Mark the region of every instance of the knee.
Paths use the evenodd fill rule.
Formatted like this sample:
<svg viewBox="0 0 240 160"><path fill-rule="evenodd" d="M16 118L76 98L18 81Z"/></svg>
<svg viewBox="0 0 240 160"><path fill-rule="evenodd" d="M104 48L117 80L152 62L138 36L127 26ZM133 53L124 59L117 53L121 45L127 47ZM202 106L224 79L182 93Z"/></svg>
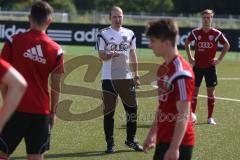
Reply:
<svg viewBox="0 0 240 160"><path fill-rule="evenodd" d="M43 160L44 159L42 154L31 154L27 156L27 160Z"/></svg>
<svg viewBox="0 0 240 160"><path fill-rule="evenodd" d="M9 155L1 151L0 152L0 160L9 160Z"/></svg>

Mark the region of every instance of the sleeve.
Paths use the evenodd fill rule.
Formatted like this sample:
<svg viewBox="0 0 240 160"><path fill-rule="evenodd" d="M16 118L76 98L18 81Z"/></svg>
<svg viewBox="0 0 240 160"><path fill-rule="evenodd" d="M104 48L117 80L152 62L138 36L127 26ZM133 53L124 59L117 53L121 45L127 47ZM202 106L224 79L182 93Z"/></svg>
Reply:
<svg viewBox="0 0 240 160"><path fill-rule="evenodd" d="M57 53L56 58L56 64L54 70L55 73L60 73L58 74L63 73L64 73L64 53L62 49L60 48Z"/></svg>
<svg viewBox="0 0 240 160"><path fill-rule="evenodd" d="M194 37L196 37L193 31L192 31L190 32L189 33L187 39L187 40L191 42L192 41L197 39Z"/></svg>
<svg viewBox="0 0 240 160"><path fill-rule="evenodd" d="M194 82L192 78L187 77L183 77L183 78L176 79L173 84L174 85L174 89L176 101L192 101L192 99L194 88Z"/></svg>
<svg viewBox="0 0 240 160"><path fill-rule="evenodd" d="M8 39L4 44L2 51L1 50L1 55L0 55L2 59L3 59L8 62L11 63L12 59L12 44Z"/></svg>
<svg viewBox="0 0 240 160"><path fill-rule="evenodd" d="M221 34L218 39L218 40L221 44L225 44L227 41L225 36L221 33Z"/></svg>
<svg viewBox="0 0 240 160"><path fill-rule="evenodd" d="M107 45L107 42L103 35L100 33L97 35L96 45L96 49L99 51L100 50L105 50L105 46Z"/></svg>
<svg viewBox="0 0 240 160"><path fill-rule="evenodd" d="M133 33L133 37L132 35L130 46L131 44L130 48L132 49L136 49L136 38L134 34Z"/></svg>
<svg viewBox="0 0 240 160"><path fill-rule="evenodd" d="M0 79L1 81L3 77L11 66L9 66L11 65L2 59L0 59Z"/></svg>

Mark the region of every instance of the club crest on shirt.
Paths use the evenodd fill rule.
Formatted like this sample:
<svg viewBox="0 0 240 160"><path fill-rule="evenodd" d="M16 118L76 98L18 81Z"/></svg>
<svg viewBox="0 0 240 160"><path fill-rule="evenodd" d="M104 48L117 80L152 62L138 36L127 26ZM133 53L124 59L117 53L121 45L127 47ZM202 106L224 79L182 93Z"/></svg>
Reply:
<svg viewBox="0 0 240 160"><path fill-rule="evenodd" d="M113 36L112 38L111 36L110 41L114 41L115 40Z"/></svg>
<svg viewBox="0 0 240 160"><path fill-rule="evenodd" d="M211 42L214 38L214 36L213 35L209 35L209 37L208 37Z"/></svg>
<svg viewBox="0 0 240 160"><path fill-rule="evenodd" d="M202 40L200 39L202 38L200 34L198 37L198 40Z"/></svg>
<svg viewBox="0 0 240 160"><path fill-rule="evenodd" d="M122 36L123 41L126 42L127 40L127 36Z"/></svg>

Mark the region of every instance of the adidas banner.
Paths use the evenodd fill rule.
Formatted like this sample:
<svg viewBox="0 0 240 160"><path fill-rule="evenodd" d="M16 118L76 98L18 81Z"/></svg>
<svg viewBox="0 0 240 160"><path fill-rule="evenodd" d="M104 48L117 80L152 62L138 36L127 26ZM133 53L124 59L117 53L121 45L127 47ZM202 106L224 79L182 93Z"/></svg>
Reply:
<svg viewBox="0 0 240 160"><path fill-rule="evenodd" d="M109 25L89 24L85 24L65 23L54 23L50 25L46 33L54 40L60 44L71 45L82 45L95 46L95 42L96 34L103 28ZM0 42L3 42L7 38L17 33L26 31L29 27L29 22L7 21L0 21ZM221 30L228 40L231 46L230 51L240 51L240 30L233 30L221 29ZM124 26L133 30L137 39L137 47L144 48L148 47L149 42L145 34L145 26ZM178 47L182 50L184 47L184 43L186 39L188 34L193 28L180 28L180 35L178 41ZM219 45L220 49L223 46Z"/></svg>

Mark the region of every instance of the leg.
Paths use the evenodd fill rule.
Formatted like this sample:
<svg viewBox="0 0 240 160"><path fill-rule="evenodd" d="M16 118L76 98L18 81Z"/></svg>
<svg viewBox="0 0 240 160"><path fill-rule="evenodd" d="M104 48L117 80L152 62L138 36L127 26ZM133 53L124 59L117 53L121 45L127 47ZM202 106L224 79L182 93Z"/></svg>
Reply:
<svg viewBox="0 0 240 160"><path fill-rule="evenodd" d="M5 153L1 151L0 152L0 160L9 160L9 156L11 155Z"/></svg>
<svg viewBox="0 0 240 160"><path fill-rule="evenodd" d="M43 154L28 154L27 156L27 160L43 160L44 158Z"/></svg>
<svg viewBox="0 0 240 160"><path fill-rule="evenodd" d="M215 106L215 87L217 84L217 77L216 70L215 66L213 66L211 67L206 70L206 74L205 77L207 89L208 101L208 123L211 124L216 124L216 123L213 119L212 117L214 108Z"/></svg>
<svg viewBox="0 0 240 160"><path fill-rule="evenodd" d="M103 94L102 95L104 106L104 128L105 138L108 148L114 146L114 140L113 136L114 126L114 114L116 106L117 98L117 93L116 93L113 85L111 80L103 80L102 85Z"/></svg>
<svg viewBox="0 0 240 160"><path fill-rule="evenodd" d="M7 159L10 156L21 141L29 125L29 118L27 114L19 112L15 112L8 122L7 122L0 135L0 157L3 158Z"/></svg>
<svg viewBox="0 0 240 160"><path fill-rule="evenodd" d="M142 146L139 145L135 137L136 136L137 124L137 105L136 98L135 85L133 80L131 79L127 80L119 80L117 86L118 91L120 96L126 113L127 129L127 137L125 143L127 146L135 150L136 151L143 151L143 150Z"/></svg>
<svg viewBox="0 0 240 160"><path fill-rule="evenodd" d="M135 85L133 81L134 80L119 80L117 85L116 86L118 90L120 96L126 113L127 129L127 140L130 141L134 141L135 135L136 135L137 123L137 105L136 98Z"/></svg>
<svg viewBox="0 0 240 160"><path fill-rule="evenodd" d="M196 111L197 99L199 91L199 87L195 87L194 92L193 98L191 104L191 108L193 113L197 112Z"/></svg>
<svg viewBox="0 0 240 160"><path fill-rule="evenodd" d="M212 118L214 108L215 104L215 87L207 87L208 102L208 118Z"/></svg>
<svg viewBox="0 0 240 160"><path fill-rule="evenodd" d="M195 65L193 68L193 69L195 76L195 88L193 98L191 104L191 108L193 113L197 112L196 111L197 101L198 94L199 92L199 88L201 84L204 74L204 69L196 67Z"/></svg>
<svg viewBox="0 0 240 160"><path fill-rule="evenodd" d="M37 114L31 114L31 118L32 122L31 125L26 133L25 137L26 149L28 156L28 160L42 160L43 158L43 153L48 150L49 150L50 144L50 132L51 134L50 127L50 117L49 115Z"/></svg>
<svg viewBox="0 0 240 160"><path fill-rule="evenodd" d="M153 160L164 160L164 156L168 149L169 148L169 144L167 144L163 143L165 144L161 143L159 144L156 145L156 146L154 155Z"/></svg>
<svg viewBox="0 0 240 160"><path fill-rule="evenodd" d="M183 146L181 145L179 149L180 155L179 160L191 160L192 156L193 147L191 146Z"/></svg>

